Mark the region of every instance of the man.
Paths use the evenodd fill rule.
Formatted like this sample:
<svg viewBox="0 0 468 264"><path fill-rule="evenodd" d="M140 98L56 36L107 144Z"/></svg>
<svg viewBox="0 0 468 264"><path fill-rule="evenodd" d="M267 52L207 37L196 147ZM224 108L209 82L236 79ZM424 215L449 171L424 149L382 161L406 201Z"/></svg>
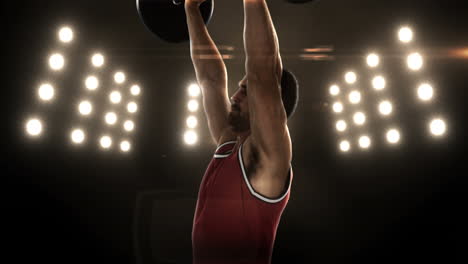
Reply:
<svg viewBox="0 0 468 264"><path fill-rule="evenodd" d="M229 263L270 263L277 229L282 213L288 202L293 175L291 166L292 154L291 141L287 124L287 119L294 111L297 104L297 81L290 72L283 70L276 33L268 9L266 0L244 0L244 40L246 56L246 75L239 83L239 87L229 101L227 93L227 71L221 56L209 34L199 11L199 5L205 0L185 0L185 7L190 37L191 54L198 82L202 90L204 108L212 138L217 146L214 156L205 173L199 191L192 231L193 263L199 264L214 263L218 264Z"/></svg>

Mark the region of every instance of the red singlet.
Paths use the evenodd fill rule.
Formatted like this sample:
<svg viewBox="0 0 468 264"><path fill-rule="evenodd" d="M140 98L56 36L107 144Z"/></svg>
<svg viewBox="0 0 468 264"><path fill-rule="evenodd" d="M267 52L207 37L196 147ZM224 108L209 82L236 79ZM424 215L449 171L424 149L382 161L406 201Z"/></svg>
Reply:
<svg viewBox="0 0 468 264"><path fill-rule="evenodd" d="M288 178L288 185L284 193L279 198L268 198L256 192L251 185L247 177L242 158L242 143L238 148L235 140L221 145L216 149L215 154L206 171L200 186L193 224L192 236L193 264L223 264L227 263L246 264L270 264L277 229L282 213L288 202L292 180L292 167L290 167Z"/></svg>

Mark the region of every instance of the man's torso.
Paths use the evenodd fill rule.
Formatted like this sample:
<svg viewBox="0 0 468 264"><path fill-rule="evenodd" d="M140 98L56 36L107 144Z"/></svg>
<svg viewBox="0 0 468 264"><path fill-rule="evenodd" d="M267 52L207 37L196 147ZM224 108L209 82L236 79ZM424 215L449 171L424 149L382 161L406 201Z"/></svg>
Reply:
<svg viewBox="0 0 468 264"><path fill-rule="evenodd" d="M218 261L222 259L224 263L229 263L230 257L235 262L241 259L248 260L252 263L268 263L270 258L277 227L280 218L289 198L289 189L292 178L292 169L289 174L287 188L281 196L274 198L264 197L249 183L248 171L256 170L243 163L248 160L242 156L243 145L238 142L231 142L218 148L214 158L210 163L201 183L194 220L192 236L194 255L194 263L212 263L208 260Z"/></svg>

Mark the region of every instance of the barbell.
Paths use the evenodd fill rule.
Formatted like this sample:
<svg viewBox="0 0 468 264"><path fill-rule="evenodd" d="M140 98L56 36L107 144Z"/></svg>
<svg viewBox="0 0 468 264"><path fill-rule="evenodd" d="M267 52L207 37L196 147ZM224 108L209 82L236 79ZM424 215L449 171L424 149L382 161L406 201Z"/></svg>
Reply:
<svg viewBox="0 0 468 264"><path fill-rule="evenodd" d="M136 0L137 10L142 21L147 28L154 34L163 40L172 43L177 43L184 42L189 40L189 35L186 18L184 4L184 0ZM210 22L214 9L214 0L207 0L199 6L205 25L206 25ZM315 1L313 0L284 0L284 1L295 4L302 4Z"/></svg>

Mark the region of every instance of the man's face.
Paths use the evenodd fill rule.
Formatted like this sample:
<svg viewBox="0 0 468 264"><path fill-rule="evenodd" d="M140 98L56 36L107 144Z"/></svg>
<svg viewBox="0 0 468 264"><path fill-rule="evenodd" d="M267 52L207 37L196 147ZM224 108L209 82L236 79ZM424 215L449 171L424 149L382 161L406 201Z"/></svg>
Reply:
<svg viewBox="0 0 468 264"><path fill-rule="evenodd" d="M249 111L247 93L247 80L245 76L239 83L239 87L236 91L231 98L231 110L228 117L229 121L229 124L234 132L240 133L248 131L250 128Z"/></svg>

